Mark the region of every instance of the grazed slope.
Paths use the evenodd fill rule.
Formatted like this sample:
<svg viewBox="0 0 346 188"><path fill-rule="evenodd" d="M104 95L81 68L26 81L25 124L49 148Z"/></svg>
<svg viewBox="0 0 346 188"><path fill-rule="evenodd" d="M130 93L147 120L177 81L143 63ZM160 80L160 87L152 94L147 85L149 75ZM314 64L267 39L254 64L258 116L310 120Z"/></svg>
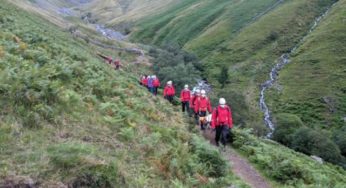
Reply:
<svg viewBox="0 0 346 188"><path fill-rule="evenodd" d="M279 101L273 105L277 112L286 112L295 114L299 114L304 123L314 126L323 126L346 125L342 119L346 116L346 81L346 66L345 62L346 56L346 49L345 45L346 39L346 27L344 23L346 16L345 10L346 4L344 0L336 4L329 14L329 15L313 33L306 38L306 42L300 47L292 59L292 63L285 68L281 73L279 78L280 84L284 88L277 97ZM297 106L295 109L292 105Z"/></svg>
<svg viewBox="0 0 346 188"><path fill-rule="evenodd" d="M320 0L304 1L295 0L279 1L198 1L190 0L171 7L170 11L145 19L138 23L138 29L132 34L133 39L159 45L169 42L178 43L185 49L198 55L204 62L205 73L212 84L218 86L217 77L219 77L221 66L229 67L230 81L224 89L215 88L217 97L225 96L235 111L235 122L255 128L256 134L265 135L262 120L263 115L259 110L259 85L268 79L268 74L282 54L288 52L298 44L301 39L305 37L316 19L328 9L335 1L331 0L324 1ZM344 84L346 80L344 76L344 67L341 63L344 59L345 50L341 44L346 42L342 26L343 12L336 11L331 15L327 15L320 28L312 33L297 55L293 59L294 63L291 67L284 71L280 86L276 85L279 92L274 91L270 97L276 96L270 107L277 113L291 113L302 119L307 126L316 128L319 133L322 127L339 146L336 153L345 153L345 138L340 132L346 117ZM333 8L343 7L344 1L340 1Z"/></svg>
<svg viewBox="0 0 346 188"><path fill-rule="evenodd" d="M150 17L138 23L138 31L133 34L133 39L141 41L154 43L159 45L166 42L177 42L182 45L185 49L195 53L204 60L207 75L214 85L217 85L215 77L219 74L220 66L225 65L230 68L231 82L224 93L234 93L234 96L229 96L231 103L240 108L240 114L236 114L236 118L242 122L257 121L260 116L258 105L258 85L262 83L266 78L272 66L281 54L290 50L306 33L309 29L315 18L324 12L334 1L321 1L317 0L309 1L305 1L291 0L282 2L278 1L198 1L190 0L182 3L174 7L169 11L157 16ZM213 3L215 8L210 8Z"/></svg>
<svg viewBox="0 0 346 188"><path fill-rule="evenodd" d="M229 171L227 165L216 150L210 147L199 138L188 132L180 114L174 113L172 108L161 99L150 96L145 89L137 86L137 77L130 72L120 71L116 72L95 57L95 51L104 50L90 46L85 42L74 39L69 35L40 17L32 15L3 1L0 7L0 88L0 186L28 186L55 187L66 185L73 187L142 187L197 186L236 185L244 187ZM132 71L131 65L125 70Z"/></svg>
<svg viewBox="0 0 346 188"><path fill-rule="evenodd" d="M225 1L202 1L190 0L182 3L158 16L154 16L146 20L140 21L138 35L135 34L134 37L147 42L151 42L159 45L165 42L176 42L187 49L192 51L201 57L205 57L212 51L223 43L233 38L243 27L261 17L264 13L269 11L279 5L281 1L272 0L258 1L241 1L237 0Z"/></svg>
<svg viewBox="0 0 346 188"><path fill-rule="evenodd" d="M91 13L93 19L98 21L104 24L108 23L111 24L118 24L124 22L124 21L129 22L135 21L142 17L147 16L166 9L170 5L176 3L180 1L166 0L101 0L103 1L97 0L38 0L30 1L12 0L20 4L34 5L44 10L49 11L49 13L58 14L65 16L79 16Z"/></svg>

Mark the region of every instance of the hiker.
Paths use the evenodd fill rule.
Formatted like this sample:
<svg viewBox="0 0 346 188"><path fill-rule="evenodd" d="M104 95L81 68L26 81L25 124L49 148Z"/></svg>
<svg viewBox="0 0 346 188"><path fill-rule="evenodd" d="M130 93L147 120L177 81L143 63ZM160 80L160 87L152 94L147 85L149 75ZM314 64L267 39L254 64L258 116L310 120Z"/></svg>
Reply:
<svg viewBox="0 0 346 188"><path fill-rule="evenodd" d="M140 75L139 84L142 86L144 86L144 82L145 76L143 74L141 77Z"/></svg>
<svg viewBox="0 0 346 188"><path fill-rule="evenodd" d="M154 77L152 76L148 76L148 84L147 84L149 92L152 93L153 93L154 87L153 83L154 79Z"/></svg>
<svg viewBox="0 0 346 188"><path fill-rule="evenodd" d="M114 59L113 66L115 70L119 70L121 66L120 61L121 60L116 59L115 61Z"/></svg>
<svg viewBox="0 0 346 188"><path fill-rule="evenodd" d="M205 90L201 90L201 96L194 100L196 101L194 106L196 114L197 112L199 117L199 122L201 129L201 130L205 130L205 127L204 127L206 120L207 112L211 113L211 104L209 99L206 95L206 91Z"/></svg>
<svg viewBox="0 0 346 188"><path fill-rule="evenodd" d="M168 81L166 86L165 86L163 94L165 99L166 99L171 103L173 103L173 99L175 94L175 90L173 85L172 82L173 81Z"/></svg>
<svg viewBox="0 0 346 188"><path fill-rule="evenodd" d="M191 98L190 103L191 114L194 114L194 119L195 117L196 124L198 124L198 115L196 111L195 113L194 107L197 100L196 100L199 96L200 98L200 90L198 89L196 89Z"/></svg>
<svg viewBox="0 0 346 188"><path fill-rule="evenodd" d="M156 96L158 92L158 88L160 87L160 81L157 77L156 75L152 76L154 77L153 80L153 87L154 85L153 90L153 94Z"/></svg>
<svg viewBox="0 0 346 188"><path fill-rule="evenodd" d="M228 137L230 133L230 130L233 126L232 113L230 108L227 104L226 106L226 101L224 98L220 98L219 101L219 105L213 110L211 128L216 131L215 138L216 145L219 146L220 137L221 137L221 141L224 147L228 141Z"/></svg>
<svg viewBox="0 0 346 188"><path fill-rule="evenodd" d="M144 75L144 77L142 81L143 86L147 88L148 88L148 75Z"/></svg>
<svg viewBox="0 0 346 188"><path fill-rule="evenodd" d="M188 111L187 112L189 115L189 105L191 97L191 93L189 89L189 86L187 85L185 85L183 90L181 91L180 98L182 106L182 112Z"/></svg>

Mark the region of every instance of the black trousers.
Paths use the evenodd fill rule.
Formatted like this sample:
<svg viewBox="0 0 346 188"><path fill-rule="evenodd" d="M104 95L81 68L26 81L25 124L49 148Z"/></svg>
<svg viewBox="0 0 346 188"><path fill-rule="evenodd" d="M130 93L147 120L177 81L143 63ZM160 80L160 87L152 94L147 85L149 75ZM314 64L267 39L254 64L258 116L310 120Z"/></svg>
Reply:
<svg viewBox="0 0 346 188"><path fill-rule="evenodd" d="M173 103L173 100L174 96L166 96L166 99L171 103Z"/></svg>
<svg viewBox="0 0 346 188"><path fill-rule="evenodd" d="M156 96L158 92L158 87L154 87L153 94Z"/></svg>
<svg viewBox="0 0 346 188"><path fill-rule="evenodd" d="M217 146L219 146L219 142L221 138L221 142L224 146L228 142L229 134L230 134L230 130L228 126L229 125L220 125L216 127L216 131L215 140Z"/></svg>
<svg viewBox="0 0 346 188"><path fill-rule="evenodd" d="M185 111L189 112L189 101L185 101L187 102L181 102L182 106L182 112L186 112Z"/></svg>
<svg viewBox="0 0 346 188"><path fill-rule="evenodd" d="M200 117L206 117L207 113L206 111L200 111L198 115ZM199 121L201 129L201 130L205 130L205 127L204 122Z"/></svg>

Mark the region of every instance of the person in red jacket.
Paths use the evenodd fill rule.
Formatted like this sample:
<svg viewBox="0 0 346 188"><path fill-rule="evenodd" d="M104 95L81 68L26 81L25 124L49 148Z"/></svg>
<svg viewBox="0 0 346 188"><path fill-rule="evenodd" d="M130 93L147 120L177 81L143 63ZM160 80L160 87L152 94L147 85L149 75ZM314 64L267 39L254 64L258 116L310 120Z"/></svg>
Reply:
<svg viewBox="0 0 346 188"><path fill-rule="evenodd" d="M139 84L143 86L144 86L144 81L145 77L146 76L142 75L139 80Z"/></svg>
<svg viewBox="0 0 346 188"><path fill-rule="evenodd" d="M173 99L175 94L175 90L173 85L172 82L173 81L168 81L166 86L165 86L163 94L165 99L166 99L171 103L173 103Z"/></svg>
<svg viewBox="0 0 346 188"><path fill-rule="evenodd" d="M183 90L181 91L180 98L182 106L182 112L185 112L185 109L189 114L189 104L191 97L191 93L189 89L189 86L187 85L185 85Z"/></svg>
<svg viewBox="0 0 346 188"><path fill-rule="evenodd" d="M194 107L197 100L195 100L199 98L197 97L200 97L200 90L198 89L196 89L192 96L190 100L190 104L191 114L194 114L194 119L195 117L196 124L198 124L198 115L195 111Z"/></svg>
<svg viewBox="0 0 346 188"><path fill-rule="evenodd" d="M205 90L201 90L201 96L194 100L196 101L194 106L195 110L195 111L198 115L200 120L199 123L201 127L201 130L205 130L205 127L204 127L207 114L207 110L210 114L211 112L211 104L209 99L206 95L206 91Z"/></svg>
<svg viewBox="0 0 346 188"><path fill-rule="evenodd" d="M228 136L230 132L230 130L233 126L233 122L231 109L227 104L226 106L226 101L224 98L220 98L219 101L219 106L217 106L213 111L212 116L211 129L216 130L215 139L216 145L219 146L220 136L221 138L222 145L225 146L228 140Z"/></svg>
<svg viewBox="0 0 346 188"><path fill-rule="evenodd" d="M148 75L145 75L142 82L144 87L148 88Z"/></svg>
<svg viewBox="0 0 346 188"><path fill-rule="evenodd" d="M153 75L153 85L154 87L153 94L156 96L158 92L158 88L160 87L160 80L155 76L157 75Z"/></svg>
<svg viewBox="0 0 346 188"><path fill-rule="evenodd" d="M115 70L119 70L121 66L120 60L119 59L115 59L117 60L114 60L113 65L112 65Z"/></svg>

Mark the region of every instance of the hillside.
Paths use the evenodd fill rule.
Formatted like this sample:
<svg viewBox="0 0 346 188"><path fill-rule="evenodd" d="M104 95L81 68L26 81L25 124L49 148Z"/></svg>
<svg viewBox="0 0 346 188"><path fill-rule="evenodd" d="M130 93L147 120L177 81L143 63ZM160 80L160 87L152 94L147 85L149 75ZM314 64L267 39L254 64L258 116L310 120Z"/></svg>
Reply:
<svg viewBox="0 0 346 188"><path fill-rule="evenodd" d="M154 14L161 11L165 10L168 5L174 4L179 1L167 0L104 0L102 1L96 0L37 0L29 1L13 0L12 2L16 3L19 6L27 8L34 10L39 14L50 15L50 17L55 16L61 16L66 18L79 17L84 17L88 15L90 20L94 22L102 23L105 25L120 25L115 28L121 29L125 26L130 25L134 22L143 17Z"/></svg>
<svg viewBox="0 0 346 188"><path fill-rule="evenodd" d="M160 46L170 43L176 44L189 52L194 53L203 61L203 74L215 87L215 101L218 96L225 96L232 106L235 112L235 121L243 126L254 128L257 135L266 135L268 131L262 122L263 116L259 104L259 99L261 87L269 77L270 70L280 61L280 56L289 52L296 47L300 47L289 60L293 63L279 73L279 84L274 84L273 88L265 98L268 103L274 124L294 127L292 120L285 117L291 116L299 122L322 135L326 132L328 143L332 141L331 147L335 149L336 157L341 164L345 159L340 154L344 153L345 144L344 130L346 113L345 106L345 94L344 89L346 81L344 74L345 68L343 64L345 51L344 44L345 40L342 7L346 4L344 0L337 1L331 0L322 1L318 0L306 1L291 0L283 1L278 0L254 1L204 1L188 0L172 7L167 11L143 19L138 22L131 36L133 40ZM226 66L229 76L226 86L222 89L219 80L221 68ZM326 12L336 2L337 2L323 19L319 20L316 30L309 33L317 18Z"/></svg>
<svg viewBox="0 0 346 188"><path fill-rule="evenodd" d="M1 105L0 132L0 187L14 186L47 187L141 187L151 186L156 187L200 186L213 187L217 185L227 186L232 185L247 187L231 173L226 162L217 151L196 135L189 133L181 115L161 99L149 95L144 88L137 86L137 75L130 73L140 65L130 65L124 56L122 60L126 66L122 71L115 71L96 57L96 50L116 56L117 52L105 50L88 44L83 40L75 39L71 35L41 18L14 7L6 2L2 2L0 9L0 22L1 26L0 37L0 101Z"/></svg>
<svg viewBox="0 0 346 188"><path fill-rule="evenodd" d="M216 78L221 66L225 66L229 67L230 83L224 93L234 93L235 97L228 97L234 105L244 104L238 117L242 124L246 122L257 122L261 116L259 112L258 103L259 90L258 85L264 82L272 66L281 54L288 51L303 37L316 17L321 14L332 1L323 1L326 3L320 3L320 1L273 1L216 1L201 1L189 0L182 3L159 15L150 17L138 22L138 26L135 32L131 35L134 40L152 43L156 45L161 45L167 42L177 43L185 49L196 54L200 58L204 61L205 73L210 81L213 81L213 85L217 85ZM213 4L217 4L217 8L209 9ZM288 12L295 12L295 14L288 14ZM231 100L236 97L238 100Z"/></svg>
<svg viewBox="0 0 346 188"><path fill-rule="evenodd" d="M137 63L139 58L149 58L121 49L138 48L138 45L123 41L110 40L102 36L88 25L75 18L60 16L50 12L40 14L41 8L16 1L17 5L30 11L27 12L4 1L0 6L0 100L1 107L0 114L0 187L167 187L248 187L246 183L230 171L233 161L228 162L227 153L220 152L203 139L188 118L182 116L176 107L170 105L160 97L149 95L146 89L139 86L137 82L139 74L152 72L146 64ZM346 187L346 172L340 167L327 163L320 164L309 157L269 140L255 137L251 130L235 128L234 148L254 165L273 187ZM149 50L144 54L154 54L159 56L150 58L156 66L166 62L157 62L162 58L169 62L180 59L176 64L183 62L189 67L201 68L198 59L192 55L174 48L167 50L145 47ZM115 71L96 56L98 52L120 58L123 64L122 70ZM331 18L324 27L330 27L340 22L339 12L342 8L334 10ZM57 7L64 6L69 2L72 6L83 1L50 0L46 2ZM238 124L244 111L239 110L243 105L240 101L235 108ZM173 73L179 76L201 73L177 70ZM66 28L55 21L59 19L66 24L81 24L76 27ZM324 34L316 29L316 38L312 37L305 41L315 41ZM222 92L216 87L215 92L223 96L229 91ZM229 98L240 94L227 93ZM195 78L179 78L185 81ZM294 58L298 58L303 48L297 54ZM187 5L193 1L186 1Z"/></svg>

